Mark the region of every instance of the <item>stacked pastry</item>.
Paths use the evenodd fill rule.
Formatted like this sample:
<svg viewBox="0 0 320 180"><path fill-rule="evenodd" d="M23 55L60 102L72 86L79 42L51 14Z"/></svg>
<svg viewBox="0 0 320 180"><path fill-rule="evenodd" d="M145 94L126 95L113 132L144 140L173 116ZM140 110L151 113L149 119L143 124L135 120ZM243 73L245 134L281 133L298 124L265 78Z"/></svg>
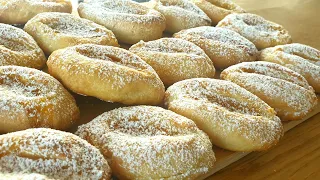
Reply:
<svg viewBox="0 0 320 180"><path fill-rule="evenodd" d="M129 0L87 0L77 7L79 16L71 14L72 4L67 0L51 0L47 1L29 0L0 0L0 134L0 176L9 179L110 179L112 175L120 179L201 179L214 168L215 156L212 148L212 144L231 151L259 151L266 150L277 144L283 135L282 121L300 120L304 118L315 108L318 100L316 94L320 92L320 51L309 46L295 43L291 44L291 36L282 26L266 20L260 16L248 13L230 0L152 0L146 3L139 3ZM106 112L86 124L79 126L77 131L73 134L65 132L75 125L81 116L74 97L70 92L86 96L91 96L110 103L115 102L128 106ZM133 45L127 49L121 48L118 42ZM219 80L214 78L217 69L222 70ZM23 30L8 24L25 24ZM47 64L49 74L40 70Z"/></svg>

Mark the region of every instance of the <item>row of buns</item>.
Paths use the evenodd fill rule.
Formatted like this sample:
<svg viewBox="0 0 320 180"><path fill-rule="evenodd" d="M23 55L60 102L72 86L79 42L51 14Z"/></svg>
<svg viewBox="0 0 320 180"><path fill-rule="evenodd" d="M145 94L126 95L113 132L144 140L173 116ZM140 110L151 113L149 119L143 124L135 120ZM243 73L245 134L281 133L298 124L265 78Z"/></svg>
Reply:
<svg viewBox="0 0 320 180"><path fill-rule="evenodd" d="M26 0L11 0L0 7L0 22L11 24L16 23L25 24L24 30L5 24L0 24L0 133L9 133L0 135L0 174L9 179L24 177L37 177L45 179L111 179L111 174L121 179L202 179L213 170L216 158L212 149L212 144L228 150L237 151L257 151L266 150L278 143L284 133L281 121L300 120L307 116L317 105L320 80L320 51L306 45L293 43L289 34L282 26L268 21L257 15L247 13L240 7L230 1L220 0L154 0L141 4L128 0L113 1L89 0L79 5L78 10L80 17L70 14L71 6L69 1L37 2ZM75 100L67 89L80 95L91 96L110 102L118 102L130 106L109 111L99 116L90 122L78 127L76 134L64 133L78 121L80 113ZM119 42L133 44L128 50L119 47ZM164 30L174 34L169 38L162 38ZM49 74L36 69L41 69L47 64ZM220 80L214 78L217 70L221 71ZM21 5L26 7L19 9L12 8Z"/></svg>

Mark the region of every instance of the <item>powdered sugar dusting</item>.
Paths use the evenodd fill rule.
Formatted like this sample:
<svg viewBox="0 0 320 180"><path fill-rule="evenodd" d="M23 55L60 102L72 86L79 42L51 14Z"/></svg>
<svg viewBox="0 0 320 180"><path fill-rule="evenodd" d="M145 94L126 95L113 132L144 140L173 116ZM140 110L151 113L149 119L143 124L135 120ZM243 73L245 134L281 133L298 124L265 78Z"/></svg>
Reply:
<svg viewBox="0 0 320 180"><path fill-rule="evenodd" d="M9 65L33 66L38 68L44 64L45 58L43 53L31 36L22 30L13 26L0 23L0 66Z"/></svg>
<svg viewBox="0 0 320 180"><path fill-rule="evenodd" d="M158 10L158 11L166 16L167 20L167 30L171 32L177 32L183 29L186 29L201 26L210 25L211 21L209 17L199 8L194 4L191 2L187 0L152 0L151 3L154 3L154 9ZM168 21L172 21L171 24L168 24ZM181 26L180 28L176 28L179 26ZM175 23L179 23L180 24L175 24Z"/></svg>
<svg viewBox="0 0 320 180"><path fill-rule="evenodd" d="M276 63L284 66L300 74L305 77L311 86L313 86L316 92L320 92L320 51L311 47L305 45L294 43L295 44L282 45L276 46L272 48L268 48L261 51L259 59L265 61Z"/></svg>
<svg viewBox="0 0 320 180"><path fill-rule="evenodd" d="M28 130L11 133L0 136L0 150L2 153L0 157L1 172L6 173L16 173L20 172L27 173L39 173L55 179L96 179L94 180L109 178L110 176L110 169L106 161L98 150L85 141L70 133L55 130L38 128L40 129L28 129Z"/></svg>
<svg viewBox="0 0 320 180"><path fill-rule="evenodd" d="M282 47L283 51L284 52L289 54L298 56L307 60L311 63L315 64L316 65L320 66L320 51L316 49L309 46L297 43L291 43L293 44L289 44L281 46L280 47ZM279 46L277 47L279 48Z"/></svg>
<svg viewBox="0 0 320 180"><path fill-rule="evenodd" d="M244 10L239 6L232 1L230 0L208 0L210 3L218 7L222 8L226 10L231 10L235 12L245 12L245 10ZM203 0L191 0L194 2L200 2Z"/></svg>
<svg viewBox="0 0 320 180"><path fill-rule="evenodd" d="M78 111L77 107L75 106L75 102L71 95L67 92L59 82L49 75L43 72L34 69L15 66L0 66L0 118L1 124L12 124L16 121L16 123L23 121L31 127L40 127L38 126L46 127L50 125L50 121L56 118L60 120L74 120L74 113ZM55 114L52 117L44 114ZM61 109L68 109L68 111L61 111Z"/></svg>
<svg viewBox="0 0 320 180"><path fill-rule="evenodd" d="M31 7L26 7L31 9L32 11L32 6L34 7L38 6L38 7L55 8L63 8L68 4L72 5L71 4L69 0L23 0ZM13 8L13 6L12 5L17 3L20 1L18 0L10 0L10 2L6 3L5 6L0 6L0 12L2 8L4 10ZM54 11L54 9L50 10L53 11ZM33 9L35 10L37 8ZM71 7L70 8L71 11Z"/></svg>
<svg viewBox="0 0 320 180"><path fill-rule="evenodd" d="M261 49L281 44L286 44L291 42L291 37L288 33L282 26L272 22L266 20L262 17L254 14L246 13L239 14L231 14L227 16L222 20L218 23L217 27L221 27L236 31L237 32L252 42L256 45L258 49Z"/></svg>
<svg viewBox="0 0 320 180"><path fill-rule="evenodd" d="M1 180L55 180L51 178L48 178L47 176L35 173L25 173L21 172L11 173L1 173L0 171L0 174Z"/></svg>
<svg viewBox="0 0 320 180"><path fill-rule="evenodd" d="M205 26L201 27L193 28L191 29L183 30L175 34L174 33L174 37L184 39L194 43L200 47L206 52L213 62L216 67L220 68L224 68L234 64L239 63L245 61L251 61L256 60L258 52L254 44L237 33L231 30L220 28Z"/></svg>
<svg viewBox="0 0 320 180"><path fill-rule="evenodd" d="M201 43L201 39L208 39L210 42L204 45L208 50L209 48L213 51L217 48L217 54L219 54L219 56L230 56L234 54L243 54L240 52L243 52L252 56L256 55L257 54L257 50L253 44L245 38L241 36L237 33L231 30L226 29L207 26L204 26L200 27L184 30L178 33L174 34L174 37L181 38L192 42L196 44L197 44ZM214 46L214 44L220 44L220 48L216 46ZM213 45L215 49L211 48Z"/></svg>
<svg viewBox="0 0 320 180"><path fill-rule="evenodd" d="M96 1L90 1L86 3L81 3L78 8L81 16L83 16L86 18L91 19L92 17L96 17L94 21L99 21L100 23L106 25L109 21L112 22L117 22L121 21L134 22L145 24L149 24L153 23L157 21L166 21L160 13L154 10L148 8L136 2L129 0L98 0ZM103 23L100 22L107 22Z"/></svg>
<svg viewBox="0 0 320 180"><path fill-rule="evenodd" d="M190 42L182 39L172 38L163 38L158 40L146 42L142 41L132 46L129 50L139 56L156 70L162 80L166 84L172 84L177 81L194 77L214 77L215 70L211 61L201 48Z"/></svg>
<svg viewBox="0 0 320 180"><path fill-rule="evenodd" d="M154 87L162 88L163 85L155 71L148 64L132 53L128 51L123 49L110 46L104 46L89 44L85 44L71 47L64 49L54 55L60 57L58 58L52 57L49 61L54 64L58 64L60 70L68 72L71 70L75 73L74 75L80 74L84 74L91 75L97 72L98 78L106 81L106 83L114 89L120 89L124 87L129 83L136 82L134 81L140 80L144 81L150 85ZM136 75L132 75L133 72Z"/></svg>
<svg viewBox="0 0 320 180"><path fill-rule="evenodd" d="M279 117L285 120L290 120L287 118L300 118L310 112L317 103L317 99L311 87L307 83L305 79L300 75L291 70L274 63L264 62L245 62L230 67L224 70L221 74L221 78L231 81L243 87L258 96L276 110ZM291 107L294 110L290 110Z"/></svg>
<svg viewBox="0 0 320 180"><path fill-rule="evenodd" d="M193 4L189 2L186 0L155 0L153 1L158 1L163 6L169 6L177 8L175 9L180 9L180 11L182 10L189 11L189 13L197 14L198 15L202 16L207 19L206 14L199 8Z"/></svg>
<svg viewBox="0 0 320 180"><path fill-rule="evenodd" d="M48 13L42 13L38 15L36 19L33 19L33 21L38 21L48 26L49 26L49 28L53 29L54 33L58 33L65 34L71 36L75 36L83 38L98 37L109 35L110 34L105 32L105 28L88 20L79 18L67 13L57 13L52 12ZM115 38L114 35L113 38Z"/></svg>
<svg viewBox="0 0 320 180"><path fill-rule="evenodd" d="M128 174L120 174L134 179L146 177L161 179L162 178L195 178L209 171L212 167L215 159L209 139L203 132L201 132L191 120L159 107L145 106L136 106L132 107L121 108L104 113L86 125L80 126L76 134L88 140L98 147L112 163L120 163L116 166Z"/></svg>
<svg viewBox="0 0 320 180"><path fill-rule="evenodd" d="M204 131L209 134L215 144L220 145L215 139L220 136L223 140L232 142L232 138L229 137L236 133L237 138L243 138L252 143L257 143L259 146L252 149L247 149L243 145L240 147L234 148L234 150L238 149L250 151L259 149L263 146L267 146L278 141L282 133L282 126L279 118L275 117L275 112L265 103L256 96L235 84L227 81L203 78L196 78L178 82L167 89L165 102L169 109L178 112L183 115L192 119L198 124L202 126Z"/></svg>
<svg viewBox="0 0 320 180"><path fill-rule="evenodd" d="M206 56L202 49L194 44L184 40L175 38L163 38L157 40L146 42L141 41L141 42L131 47L130 50L133 50L139 47L139 51L152 51L164 53L173 53L171 54L178 53L188 53L201 56Z"/></svg>
<svg viewBox="0 0 320 180"><path fill-rule="evenodd" d="M229 71L235 71L247 73L253 73L268 76L275 78L284 80L298 85L306 89L313 91L312 87L310 86L304 77L297 73L283 66L278 65L274 63L266 62L260 61L262 62L250 63L244 63L238 66L233 66L229 68L226 72Z"/></svg>

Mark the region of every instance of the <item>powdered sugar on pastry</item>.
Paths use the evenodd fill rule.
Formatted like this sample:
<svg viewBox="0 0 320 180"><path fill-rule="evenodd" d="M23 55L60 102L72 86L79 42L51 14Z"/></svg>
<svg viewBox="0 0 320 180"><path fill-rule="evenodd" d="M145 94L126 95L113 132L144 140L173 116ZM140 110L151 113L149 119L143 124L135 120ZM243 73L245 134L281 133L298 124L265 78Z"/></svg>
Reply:
<svg viewBox="0 0 320 180"><path fill-rule="evenodd" d="M165 17L160 13L152 9L146 7L134 1L128 0L99 0L95 1L89 1L85 3L81 3L78 8L79 16L93 21L106 27L114 32L117 38L121 41L125 43L132 44L139 42L141 40L148 41L157 39L161 37L163 32L165 28Z"/></svg>
<svg viewBox="0 0 320 180"><path fill-rule="evenodd" d="M173 33L177 32L183 29L193 28L194 27L210 25L211 21L209 17L199 8L194 4L191 2L187 0L153 0L149 2L153 8L163 14L166 18L166 31Z"/></svg>
<svg viewBox="0 0 320 180"><path fill-rule="evenodd" d="M230 67L224 70L221 74L221 78L231 81L246 89L256 95L267 103L277 111L277 115L283 120L298 120L302 118L316 106L317 102L317 98L312 89L307 83L307 81L299 74L289 69L274 63L264 62L247 62L245 63L241 63Z"/></svg>
<svg viewBox="0 0 320 180"><path fill-rule="evenodd" d="M15 66L1 66L0 69L0 132L9 132L35 127L49 127L59 129L67 129L78 117L79 111L72 96L68 93L58 81L46 73L34 69Z"/></svg>
<svg viewBox="0 0 320 180"><path fill-rule="evenodd" d="M40 13L47 12L60 12L71 13L72 9L71 1L69 0L12 0L8 1L4 0L0 0L0 22L10 24L25 24L29 20L35 16Z"/></svg>
<svg viewBox="0 0 320 180"><path fill-rule="evenodd" d="M258 52L254 44L234 31L222 28L218 28L206 26L201 27L193 28L181 31L173 35L176 38L180 38L194 43L203 49L211 59L216 67L221 68L225 68L231 65L245 61L252 61L256 60Z"/></svg>
<svg viewBox="0 0 320 180"><path fill-rule="evenodd" d="M309 46L296 43L292 43L294 44L282 45L271 48L268 48L261 51L259 58L259 60L267 61L279 64L284 66L300 74L305 77L309 84L314 88L316 92L320 92L320 51Z"/></svg>
<svg viewBox="0 0 320 180"><path fill-rule="evenodd" d="M31 67L36 68L41 68L45 63L46 59L42 51L32 37L22 30L18 28L8 25L0 23L0 66L9 65L15 65Z"/></svg>
<svg viewBox="0 0 320 180"><path fill-rule="evenodd" d="M76 134L90 142L100 149L109 160L113 172L120 178L138 179L148 177L152 179L170 178L175 179L181 179L188 178L195 179L205 173L212 169L215 159L210 142L207 136L201 131L197 127L191 120L159 107L145 106L136 106L132 107L120 108L105 113L99 116L87 124L80 126Z"/></svg>
<svg viewBox="0 0 320 180"><path fill-rule="evenodd" d="M43 13L39 14L33 18L25 25L24 30L30 34L35 39L46 54L50 55L53 51L67 47L76 45L89 43L90 44L99 44L104 45L119 46L116 38L112 31L109 30L102 26L88 20L80 18L70 14L64 13L55 13L51 12L49 13Z"/></svg>
<svg viewBox="0 0 320 180"><path fill-rule="evenodd" d="M275 116L275 111L256 96L235 84L227 81L202 78L197 78L177 82L166 90L165 102L168 109L191 119L196 123L198 127L207 133L214 144L223 148L235 151L250 151L267 149L278 142L282 134L282 125L278 117Z"/></svg>
<svg viewBox="0 0 320 180"><path fill-rule="evenodd" d="M56 51L50 56L47 63L50 74L62 81L64 85L73 91L80 94L96 97L106 101L117 102L121 102L127 104L159 104L162 100L164 92L164 86L157 74L149 65L136 55L124 49L108 46L102 46L90 44L79 45Z"/></svg>
<svg viewBox="0 0 320 180"><path fill-rule="evenodd" d="M255 44L258 49L262 49L282 44L286 44L292 42L291 37L288 33L282 26L272 22L266 20L262 17L254 14L246 13L240 14L231 14L227 16L222 20L218 23L217 27L221 27L236 31L237 32Z"/></svg>
<svg viewBox="0 0 320 180"><path fill-rule="evenodd" d="M201 48L190 42L181 39L173 38L163 38L158 40L146 42L140 42L132 46L129 50L136 54L153 67L165 85L170 85L181 80L198 77L213 77L215 73L215 69L210 59Z"/></svg>
<svg viewBox="0 0 320 180"><path fill-rule="evenodd" d="M216 25L216 24L229 14L236 13L243 13L246 11L230 0L189 0L192 1L194 3L208 15L212 21L212 24Z"/></svg>
<svg viewBox="0 0 320 180"><path fill-rule="evenodd" d="M39 173L55 179L93 179L97 180L110 178L110 168L98 149L95 148L85 141L78 137L70 133L49 129L44 129L40 128L38 129L29 129L24 131L20 131L3 135L0 136L0 150L2 154L0 158L0 171L6 173L16 173L20 172L29 173Z"/></svg>

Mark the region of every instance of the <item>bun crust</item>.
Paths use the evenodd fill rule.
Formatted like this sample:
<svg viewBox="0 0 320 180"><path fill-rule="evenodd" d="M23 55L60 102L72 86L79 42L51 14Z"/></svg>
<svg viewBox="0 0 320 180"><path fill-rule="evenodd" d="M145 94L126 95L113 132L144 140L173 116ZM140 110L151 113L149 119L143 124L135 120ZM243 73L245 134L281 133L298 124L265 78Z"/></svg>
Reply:
<svg viewBox="0 0 320 180"><path fill-rule="evenodd" d="M257 151L266 150L275 145L282 136L283 132L282 124L280 120L273 109L260 99L248 91L233 83L228 81L205 78L195 78L177 82L168 88L165 95L165 105L169 109L194 121L200 129L207 133L210 138L212 143L222 148L233 151Z"/></svg>
<svg viewBox="0 0 320 180"><path fill-rule="evenodd" d="M221 79L223 79L231 81L246 89L260 98L276 110L277 114L282 121L296 120L300 120L313 110L317 103L317 98L312 87L308 83L304 77L297 73L283 66L273 63L259 61L257 62L241 63L230 67L221 72Z"/></svg>
<svg viewBox="0 0 320 180"><path fill-rule="evenodd" d="M0 23L0 66L13 65L29 67L33 68L40 69L45 65L46 58L43 52L32 37L29 34L22 30L13 26Z"/></svg>
<svg viewBox="0 0 320 180"><path fill-rule="evenodd" d="M77 136L70 133L44 128L37 128L1 135L0 136L0 150L1 154L0 159L0 168L2 173L16 174L16 178L19 173L29 174L28 177L52 179L90 179L101 180L110 179L111 175L111 170L103 156L98 150L87 142Z"/></svg>
<svg viewBox="0 0 320 180"><path fill-rule="evenodd" d="M190 42L181 39L173 38L163 38L158 40L146 42L142 41L132 46L131 46L129 50L137 55L151 66L157 73L166 86L171 85L176 82L186 79L194 78L199 77L204 77L213 78L215 73L215 69L210 59L201 48Z"/></svg>
<svg viewBox="0 0 320 180"><path fill-rule="evenodd" d="M104 27L97 24L88 20L80 18L70 14L64 13L54 13L43 13L39 14L33 18L25 25L24 30L30 34L36 40L40 47L44 50L45 54L50 55L53 51L67 47L82 44L88 44L86 43L94 44L115 46L119 46L116 38L112 32Z"/></svg>
<svg viewBox="0 0 320 180"><path fill-rule="evenodd" d="M63 130L70 128L79 117L79 110L73 97L58 81L48 74L38 70L24 67L14 66L0 66L0 133L4 133L38 127L45 127Z"/></svg>
<svg viewBox="0 0 320 180"><path fill-rule="evenodd" d="M147 106L133 106L131 107L119 108L105 113L99 116L87 124L80 126L76 134L83 138L98 148L108 160L114 174L121 179L197 179L212 169L215 158L209 138L205 133L198 129L196 125L190 120L184 117L159 107Z"/></svg>
<svg viewBox="0 0 320 180"><path fill-rule="evenodd" d="M156 105L162 102L164 94L164 85L154 70L138 56L124 49L110 46L105 46L89 44L70 47L56 51L50 56L47 62L49 73L59 80L69 89L76 93L89 96L93 96L105 101L118 102L125 104L145 104Z"/></svg>

